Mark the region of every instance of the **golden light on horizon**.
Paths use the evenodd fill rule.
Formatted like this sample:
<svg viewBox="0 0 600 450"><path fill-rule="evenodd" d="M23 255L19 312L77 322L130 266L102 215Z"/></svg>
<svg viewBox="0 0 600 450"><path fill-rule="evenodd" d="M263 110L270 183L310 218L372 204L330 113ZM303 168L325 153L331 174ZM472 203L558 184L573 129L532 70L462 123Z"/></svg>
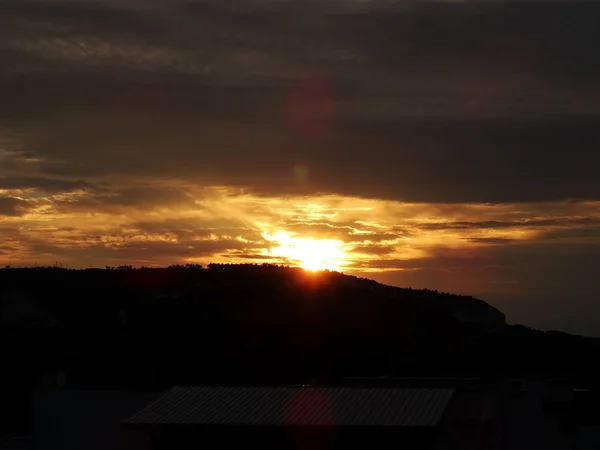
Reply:
<svg viewBox="0 0 600 450"><path fill-rule="evenodd" d="M140 187L140 204L129 197L131 191L99 193L77 190L55 193L19 190L0 192L13 199L18 208L0 217L0 265L55 264L56 260L77 268L124 264L153 265L228 263L269 263L289 265L315 271L325 269L350 273L377 273L427 269L436 259L450 256L486 255L501 247L555 239L550 232L586 230L600 219L600 202L507 205L406 203L335 195L283 196L258 195L227 186L193 188L165 182L160 186L169 192L181 190L186 195L155 199L154 189L146 199ZM583 234L568 239L579 244L594 242L600 238ZM568 238L559 236L562 243Z"/></svg>
<svg viewBox="0 0 600 450"><path fill-rule="evenodd" d="M329 239L319 239L294 237L289 233L282 231L273 234L263 233L264 238L278 245L270 249L269 254L272 256L285 259L298 266L306 270L313 271L324 270L339 271L343 265L347 256L342 248L343 242L339 240Z"/></svg>

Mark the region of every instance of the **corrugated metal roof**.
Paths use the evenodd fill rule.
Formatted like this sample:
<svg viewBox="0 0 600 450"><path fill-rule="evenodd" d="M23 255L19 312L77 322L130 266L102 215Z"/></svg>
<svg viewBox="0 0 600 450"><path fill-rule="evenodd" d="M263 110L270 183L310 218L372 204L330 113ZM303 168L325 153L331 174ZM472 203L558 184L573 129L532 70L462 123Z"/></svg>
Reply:
<svg viewBox="0 0 600 450"><path fill-rule="evenodd" d="M417 426L432 427L438 424L454 392L450 389L351 388L343 387L200 387L174 387L125 422L131 424L200 424L204 425L333 426Z"/></svg>

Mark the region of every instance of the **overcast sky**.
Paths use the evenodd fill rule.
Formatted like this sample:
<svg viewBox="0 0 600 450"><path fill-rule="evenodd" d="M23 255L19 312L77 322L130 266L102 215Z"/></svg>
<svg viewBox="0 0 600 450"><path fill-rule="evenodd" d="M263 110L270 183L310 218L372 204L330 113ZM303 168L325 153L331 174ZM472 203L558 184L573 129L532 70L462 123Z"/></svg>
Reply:
<svg viewBox="0 0 600 450"><path fill-rule="evenodd" d="M600 133L600 62L596 47L600 39L600 2L481 1L291 0L0 0L0 262L12 265L62 263L74 268L122 264L147 265L217 261L298 263L277 251L285 235L301 246L304 238L338 243L344 271L391 284L473 294L502 309L510 321L600 336L600 264Z"/></svg>

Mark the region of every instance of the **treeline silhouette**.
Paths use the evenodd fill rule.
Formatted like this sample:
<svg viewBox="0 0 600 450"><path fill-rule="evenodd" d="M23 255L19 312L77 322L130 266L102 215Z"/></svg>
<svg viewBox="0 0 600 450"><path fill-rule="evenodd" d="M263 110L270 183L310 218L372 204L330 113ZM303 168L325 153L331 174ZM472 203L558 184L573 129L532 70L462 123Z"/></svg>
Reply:
<svg viewBox="0 0 600 450"><path fill-rule="evenodd" d="M37 387L42 373L63 372L70 387L150 390L166 388L175 384L341 384L350 376L500 376L567 377L584 386L597 381L598 340L554 332L541 332L521 326L508 326L501 332L491 332L457 320L445 306L462 302L485 305L473 299L429 290L400 289L335 272L310 273L301 269L265 264L208 264L136 269L127 265L102 269L70 270L56 267L0 270L1 343L4 368L1 372L4 399L13 399L12 409L2 406L3 420L21 420L13 405Z"/></svg>

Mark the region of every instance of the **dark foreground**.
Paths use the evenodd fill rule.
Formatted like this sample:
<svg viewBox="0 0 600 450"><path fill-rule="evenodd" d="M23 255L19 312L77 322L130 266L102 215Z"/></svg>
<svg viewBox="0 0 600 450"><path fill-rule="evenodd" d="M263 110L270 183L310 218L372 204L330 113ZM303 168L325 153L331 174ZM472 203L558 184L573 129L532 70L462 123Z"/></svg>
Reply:
<svg viewBox="0 0 600 450"><path fill-rule="evenodd" d="M64 385L71 389L160 392L175 385L348 385L354 377L387 377L389 385L394 377L472 378L503 381L512 377L567 380L572 386L595 388L598 381L597 357L600 353L598 340L554 332L540 332L521 326L506 326L502 313L476 299L424 290L399 289L336 273L307 273L301 270L269 266L211 266L205 269L196 266L136 270L126 267L105 270L19 269L0 270L2 321L1 334L4 368L1 372L3 391L2 420L3 428L27 432L33 422L31 400L34 390L44 386Z"/></svg>

